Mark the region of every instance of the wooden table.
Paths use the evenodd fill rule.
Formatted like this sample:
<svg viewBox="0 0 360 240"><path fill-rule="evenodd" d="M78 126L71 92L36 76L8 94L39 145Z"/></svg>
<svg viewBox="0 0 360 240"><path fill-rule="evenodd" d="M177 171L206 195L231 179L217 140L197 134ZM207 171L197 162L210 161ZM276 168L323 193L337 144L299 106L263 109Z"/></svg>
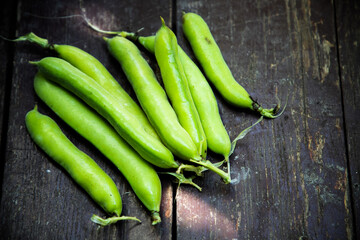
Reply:
<svg viewBox="0 0 360 240"><path fill-rule="evenodd" d="M12 38L32 31L54 43L74 45L92 54L104 64L131 96L135 95L118 64L107 51L102 35L91 30L80 17L53 18L81 14L101 29L135 31L143 27L142 35L154 34L160 26L160 15L177 35L179 43L190 56L194 56L182 32L181 11L198 12L209 25L235 77L256 99L267 107L272 107L279 101L284 104L288 95L288 105L283 115L275 120L265 120L240 141L231 159L233 184L225 185L217 175L209 172L194 181L204 188L202 192L185 185L178 190L170 177L162 176L163 194L161 209L162 224L151 226L149 214L136 197L123 177L109 161L56 116L33 92L33 78L37 70L27 62L55 54L28 43L12 43L0 40L0 113L2 194L0 211L2 239L257 239L356 239L360 234L360 208L359 169L360 128L358 124L360 105L360 5L358 1L314 1L218 0L196 1L113 1L109 0L89 1L60 1L21 0L1 2L0 35ZM40 111L54 118L70 139L81 149L90 155L116 182L123 199L123 214L140 217L142 224L126 221L102 228L89 221L92 214L106 215L71 179L67 174L33 143L25 129L24 116L37 102ZM231 139L258 119L258 114L229 106L215 90L222 118ZM141 47L141 49L159 77L159 71L154 58ZM209 153L211 161L221 160L216 154Z"/></svg>

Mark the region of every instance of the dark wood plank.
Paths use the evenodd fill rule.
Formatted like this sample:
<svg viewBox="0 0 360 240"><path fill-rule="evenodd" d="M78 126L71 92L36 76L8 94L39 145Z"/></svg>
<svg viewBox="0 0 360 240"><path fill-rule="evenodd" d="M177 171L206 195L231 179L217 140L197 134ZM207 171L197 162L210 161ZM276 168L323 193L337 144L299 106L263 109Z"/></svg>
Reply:
<svg viewBox="0 0 360 240"><path fill-rule="evenodd" d="M344 112L346 131L347 146L350 172L352 196L353 201L356 232L358 237L360 233L360 165L359 161L360 157L359 153L360 145L360 128L358 123L358 119L360 108L360 96L359 92L360 86L360 41L360 5L359 1L353 1L335 1L338 39L341 77L341 81L343 93Z"/></svg>
<svg viewBox="0 0 360 240"><path fill-rule="evenodd" d="M265 121L254 129L238 146L230 160L232 165L232 178L239 180L231 185L224 185L217 176L208 172L204 178L197 182L204 187L202 194L191 188L183 187L179 193L176 201L177 231L177 239L349 239L353 238L344 135L341 95L336 48L334 9L331 1L214 1L177 1L177 34L180 44L191 54L190 48L182 33L181 26L181 10L199 13L208 23L236 79L260 102L270 108L278 97L283 103L289 93L288 107L283 116L278 119ZM245 111L228 106L217 94L221 115L232 139L240 131L256 121L258 116Z"/></svg>
<svg viewBox="0 0 360 240"><path fill-rule="evenodd" d="M2 66L0 69L0 157L2 160L5 156L5 146L7 129L8 115L8 104L10 96L11 80L12 69L13 49L13 43L0 39L0 65ZM0 35L7 38L12 38L15 33L16 13L16 7L17 1L6 1L1 3L0 12ZM3 169L3 161L0 165L0 184L2 183Z"/></svg>
<svg viewBox="0 0 360 240"><path fill-rule="evenodd" d="M10 52L8 50L12 44L2 39L1 38L0 45L0 60L1 66L3 66L0 70L0 127L0 136L2 136L3 118L4 118L3 111L4 113L5 90L7 71L7 67L9 63L9 57ZM1 16L3 16L0 20L0 35L5 37L9 37L15 29L11 29L11 21L15 21L16 12L12 10L14 4L10 4L9 2L5 2L1 4L0 12ZM2 142L2 139L0 139L0 146Z"/></svg>
<svg viewBox="0 0 360 240"><path fill-rule="evenodd" d="M135 196L123 177L114 166L93 147L55 116L35 95L32 84L37 69L29 64L28 60L38 60L46 56L55 54L26 43L17 43L15 53L9 119L8 142L6 150L4 182L0 213L1 217L1 233L2 239L172 239L172 187L168 179L163 179L163 198L161 214L163 222L156 226L151 226L150 215ZM146 25L144 33L151 34L155 32L160 25L159 16L162 15L166 20L170 20L171 10L170 1L153 1L149 2L137 1L53 1L20 1L18 25L17 34L25 34L31 31L56 43L73 45L81 48L90 53L100 60L129 92L134 95L124 75L116 62L107 51L102 35L94 32L86 26L81 18L53 19L40 18L33 15L50 17L65 16L84 13L94 24L105 29L136 30ZM138 216L144 223L122 222L102 229L90 221L91 214L106 215L103 211L79 188L63 170L50 159L32 142L25 128L24 121L25 114L34 107L35 102L39 104L39 111L53 117L68 137L82 150L89 154L115 181L121 193L123 202L123 215Z"/></svg>

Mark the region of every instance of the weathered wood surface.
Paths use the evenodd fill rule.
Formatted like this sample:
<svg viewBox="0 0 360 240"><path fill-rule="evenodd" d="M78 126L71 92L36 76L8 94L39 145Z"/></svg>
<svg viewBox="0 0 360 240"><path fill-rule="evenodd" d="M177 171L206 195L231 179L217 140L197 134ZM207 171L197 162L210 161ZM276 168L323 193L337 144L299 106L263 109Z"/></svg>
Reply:
<svg viewBox="0 0 360 240"><path fill-rule="evenodd" d="M268 104L280 99L283 104L288 93L289 99L287 110L279 119L265 121L247 136L239 145L231 159L233 177L239 177L239 182L230 186L221 185L215 175L204 179L204 192L200 194L191 189L184 189L179 195L176 208L177 212L177 233L180 239L190 238L192 234L199 235L204 239L229 239L233 238L246 239L296 239L303 238L310 239L329 238L340 239L353 237L351 208L350 204L346 156L344 137L340 82L338 70L334 9L331 1L202 1L197 3L181 1L178 8L178 19L181 20L181 11L194 11L203 16L208 23L226 59L236 78L262 103ZM232 137L255 121L257 116L235 109L230 109L224 101L220 101L224 122ZM181 33L181 25L176 29ZM183 38L183 34L178 34L179 38Z"/></svg>
<svg viewBox="0 0 360 240"><path fill-rule="evenodd" d="M121 174L95 149L58 118L35 95L31 84L37 69L26 62L55 54L25 43L9 44L1 42L0 63L7 68L1 69L0 102L1 117L8 123L2 130L1 153L4 174L0 210L1 236L5 239L355 239L359 231L359 170L358 155L359 129L356 123L359 95L359 5L354 1L264 1L235 1L140 1L56 1L18 1L16 14L2 9L14 9L15 5L0 9L5 13L2 18L1 34L9 36L16 30L17 36L32 31L52 42L75 45L94 55L105 65L131 96L135 96L118 65L107 51L101 35L92 31L77 17L60 19L42 18L38 16L52 17L84 14L96 25L103 29L135 31L143 27L142 35L154 34L160 25L159 16L163 17L177 35L179 43L193 58L192 51L182 32L181 11L197 12L207 21L235 77L256 99L267 107L271 107L279 100L283 105L288 95L288 106L283 116L274 120L265 120L240 141L230 160L234 184L224 185L218 176L210 172L195 181L204 188L202 192L187 186L182 186L175 197L176 186L162 176L163 184L162 223L157 226L150 226L149 214L137 199ZM104 215L103 211L55 164L32 142L25 129L24 116L35 104L39 104L40 111L54 118L70 139L93 158L115 180L123 199L123 214L138 216L144 223L123 222L102 229L89 221L92 214ZM215 91L223 121L232 139L242 130L257 120L259 115L229 106ZM159 72L153 57L141 49L159 76ZM209 158L214 161L221 159L211 152ZM10 87L4 88L7 80L11 81ZM16 26L9 24L17 18Z"/></svg>
<svg viewBox="0 0 360 240"><path fill-rule="evenodd" d="M359 92L360 88L360 31L360 5L359 1L353 1L336 1L336 11L337 31L338 39L339 61L343 98L344 118L348 158L350 170L350 186L352 193L351 198L353 202L355 223L357 237L360 233L360 164L359 160L360 158L359 152L360 146L360 127L358 122L360 107L360 96Z"/></svg>

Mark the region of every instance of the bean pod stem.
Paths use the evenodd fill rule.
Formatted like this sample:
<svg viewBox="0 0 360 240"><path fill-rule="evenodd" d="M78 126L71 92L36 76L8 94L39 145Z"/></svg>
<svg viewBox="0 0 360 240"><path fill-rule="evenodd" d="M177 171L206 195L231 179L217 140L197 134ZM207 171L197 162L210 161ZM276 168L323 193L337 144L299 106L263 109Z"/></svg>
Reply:
<svg viewBox="0 0 360 240"><path fill-rule="evenodd" d="M102 226L107 226L115 223L121 220L132 220L137 221L141 223L141 221L135 217L123 216L119 217L113 216L115 217L110 217L105 219L100 217L97 215L93 214L91 218L91 219L93 222L98 224Z"/></svg>

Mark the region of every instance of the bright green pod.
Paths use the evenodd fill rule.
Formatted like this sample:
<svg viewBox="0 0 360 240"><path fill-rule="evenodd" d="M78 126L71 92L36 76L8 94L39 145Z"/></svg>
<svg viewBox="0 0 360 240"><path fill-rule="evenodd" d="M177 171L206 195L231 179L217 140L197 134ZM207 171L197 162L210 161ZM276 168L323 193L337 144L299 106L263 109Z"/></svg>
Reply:
<svg viewBox="0 0 360 240"><path fill-rule="evenodd" d="M150 123L146 116L142 110L138 105L119 84L105 67L100 61L90 54L84 51L79 48L69 45L49 44L47 39L41 38L33 33L30 33L26 35L21 37L14 41L28 41L36 44L44 48L54 50L59 56L61 58L65 60L92 78L100 85L116 98L118 98L119 103L130 112L137 115L137 119L141 122L147 132L157 138L159 138Z"/></svg>
<svg viewBox="0 0 360 240"><path fill-rule="evenodd" d="M178 55L178 46L176 37L172 31L167 27L162 19L162 27L157 31L155 41L155 56L158 63L165 88L167 94L178 117L180 123L189 134L196 145L201 156L206 156L207 144L205 135L199 116L192 98L184 70Z"/></svg>
<svg viewBox="0 0 360 240"><path fill-rule="evenodd" d="M199 68L184 51L179 45L178 48L178 53L186 75L189 84L189 88L203 127L206 136L208 148L214 152L223 155L225 159L228 159L231 148L231 144L229 136L222 121L215 96L209 84ZM154 53L155 41L155 36L150 36L146 37L140 36L138 37L131 33L122 32L121 36L128 37L133 40L136 40L151 53Z"/></svg>
<svg viewBox="0 0 360 240"><path fill-rule="evenodd" d="M155 40L156 36L149 36L147 37L139 36L137 39L138 42L150 52L153 54L155 53ZM184 69L185 71L187 70L185 69Z"/></svg>
<svg viewBox="0 0 360 240"><path fill-rule="evenodd" d="M37 95L63 120L76 131L95 146L101 152L117 167L127 180L134 192L147 209L152 213L153 223L157 223L161 221L159 214L161 198L161 182L154 168L147 162L140 157L136 151L127 144L107 122L82 101L68 91L58 85L44 78L43 74L37 73L34 79L34 88Z"/></svg>
<svg viewBox="0 0 360 240"><path fill-rule="evenodd" d="M88 193L95 202L105 210L108 214L113 215L120 216L122 211L122 204L120 194L113 180L87 155L76 147L63 133L57 124L49 117L39 113L35 106L35 109L28 112L25 119L27 128L30 135L36 144L69 173L72 178Z"/></svg>
<svg viewBox="0 0 360 240"><path fill-rule="evenodd" d="M158 139L147 133L141 123L137 120L137 116L127 111L113 96L90 77L69 63L59 58L51 57L47 57L37 62L33 62L39 69L46 78L59 84L76 95L97 111L102 116L109 121L122 138L126 140L128 144L132 146L144 159L161 168L177 168L178 164L174 160L174 158L170 150L165 147Z"/></svg>
<svg viewBox="0 0 360 240"><path fill-rule="evenodd" d="M178 157L185 160L194 159L198 157L197 149L193 141L190 136L180 124L176 114L169 102L165 92L159 83L153 71L147 62L142 56L135 44L123 37L115 37L110 39L106 39L110 53L117 59L135 92L139 102L151 123L166 146Z"/></svg>
<svg viewBox="0 0 360 240"><path fill-rule="evenodd" d="M197 66L179 46L179 56L185 70L185 73L189 83L189 87L195 104L200 117L201 123L205 132L208 148L214 152L223 155L226 160L228 160L231 148L231 143L230 138L228 134L222 121L216 99L214 94L211 88L206 79L200 70Z"/></svg>
<svg viewBox="0 0 360 240"><path fill-rule="evenodd" d="M198 15L194 13L187 13L183 15L183 30L186 37L189 42L196 57L203 69L208 79L228 102L238 107L247 108L258 112L265 117L274 118L277 110L277 108L273 109L263 109L234 78L228 66L225 61L219 48L214 39L206 22Z"/></svg>

